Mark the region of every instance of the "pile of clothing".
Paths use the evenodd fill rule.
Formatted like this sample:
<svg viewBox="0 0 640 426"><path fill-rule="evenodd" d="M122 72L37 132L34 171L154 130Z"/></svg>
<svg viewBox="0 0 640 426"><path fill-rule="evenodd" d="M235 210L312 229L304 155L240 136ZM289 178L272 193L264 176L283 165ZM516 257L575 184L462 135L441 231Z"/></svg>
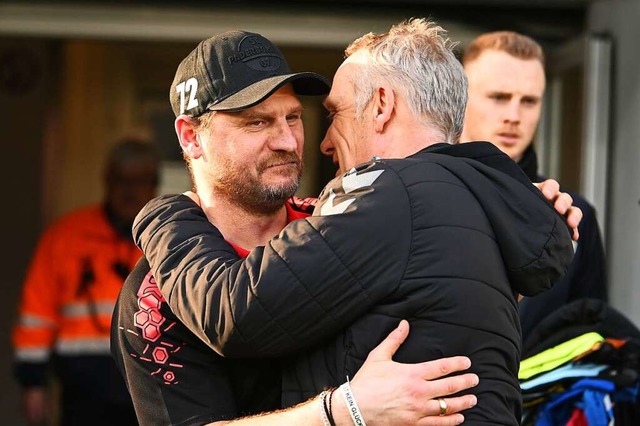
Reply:
<svg viewBox="0 0 640 426"><path fill-rule="evenodd" d="M640 330L624 316L606 303L596 299L583 299L564 306L539 324L523 344L523 353L519 376L523 397L523 410L522 425L549 426L571 425L576 426L640 425Z"/></svg>

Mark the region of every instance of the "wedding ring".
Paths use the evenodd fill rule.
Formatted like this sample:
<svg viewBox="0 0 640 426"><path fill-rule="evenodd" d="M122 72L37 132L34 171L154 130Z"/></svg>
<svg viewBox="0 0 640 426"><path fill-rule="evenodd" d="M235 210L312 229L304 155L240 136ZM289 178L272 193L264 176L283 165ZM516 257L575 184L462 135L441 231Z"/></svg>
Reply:
<svg viewBox="0 0 640 426"><path fill-rule="evenodd" d="M437 401L439 402L440 408L440 414L438 415L442 416L446 415L447 409L447 405L446 401L442 398L438 398Z"/></svg>

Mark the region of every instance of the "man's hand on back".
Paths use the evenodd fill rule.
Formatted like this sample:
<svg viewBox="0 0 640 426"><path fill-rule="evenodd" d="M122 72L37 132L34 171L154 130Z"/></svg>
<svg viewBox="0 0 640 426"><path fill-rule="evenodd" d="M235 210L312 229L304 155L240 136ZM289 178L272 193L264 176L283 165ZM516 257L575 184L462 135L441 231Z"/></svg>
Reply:
<svg viewBox="0 0 640 426"><path fill-rule="evenodd" d="M560 187L558 182L552 179L548 179L542 182L534 184L553 205L558 212L566 218L568 224L573 230L572 240L578 241L579 236L578 227L583 215L581 209L573 205L573 198L567 193L560 191Z"/></svg>

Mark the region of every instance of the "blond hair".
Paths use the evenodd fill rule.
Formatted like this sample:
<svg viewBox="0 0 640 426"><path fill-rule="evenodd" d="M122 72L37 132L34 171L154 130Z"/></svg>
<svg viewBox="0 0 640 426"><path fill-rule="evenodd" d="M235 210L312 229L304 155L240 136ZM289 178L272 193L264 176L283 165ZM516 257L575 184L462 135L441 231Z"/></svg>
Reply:
<svg viewBox="0 0 640 426"><path fill-rule="evenodd" d="M465 49L462 58L462 63L466 64L476 59L486 50L493 50L502 51L519 59L527 60L534 59L540 61L544 66L544 54L541 46L531 38L522 34L510 31L497 31L483 34L475 38Z"/></svg>

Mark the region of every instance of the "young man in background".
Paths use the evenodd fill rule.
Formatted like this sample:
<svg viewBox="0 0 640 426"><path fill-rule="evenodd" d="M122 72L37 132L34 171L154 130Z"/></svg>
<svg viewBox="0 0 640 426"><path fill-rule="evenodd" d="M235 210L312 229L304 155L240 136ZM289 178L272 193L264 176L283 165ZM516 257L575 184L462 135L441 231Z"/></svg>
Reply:
<svg viewBox="0 0 640 426"><path fill-rule="evenodd" d="M462 61L469 83L469 95L462 138L462 142L482 140L491 142L517 162L532 182L541 182L545 178L539 175L533 140L540 117L545 85L544 55L541 46L531 38L514 32L503 31L483 34L472 41L465 50ZM522 330L524 340L540 321L565 304L581 298L595 298L607 301L606 267L604 251L594 208L576 192L567 191L573 199L573 203L582 210L583 217L578 228L580 236L573 261L566 275L550 290L535 297L528 297L521 301L519 307Z"/></svg>

